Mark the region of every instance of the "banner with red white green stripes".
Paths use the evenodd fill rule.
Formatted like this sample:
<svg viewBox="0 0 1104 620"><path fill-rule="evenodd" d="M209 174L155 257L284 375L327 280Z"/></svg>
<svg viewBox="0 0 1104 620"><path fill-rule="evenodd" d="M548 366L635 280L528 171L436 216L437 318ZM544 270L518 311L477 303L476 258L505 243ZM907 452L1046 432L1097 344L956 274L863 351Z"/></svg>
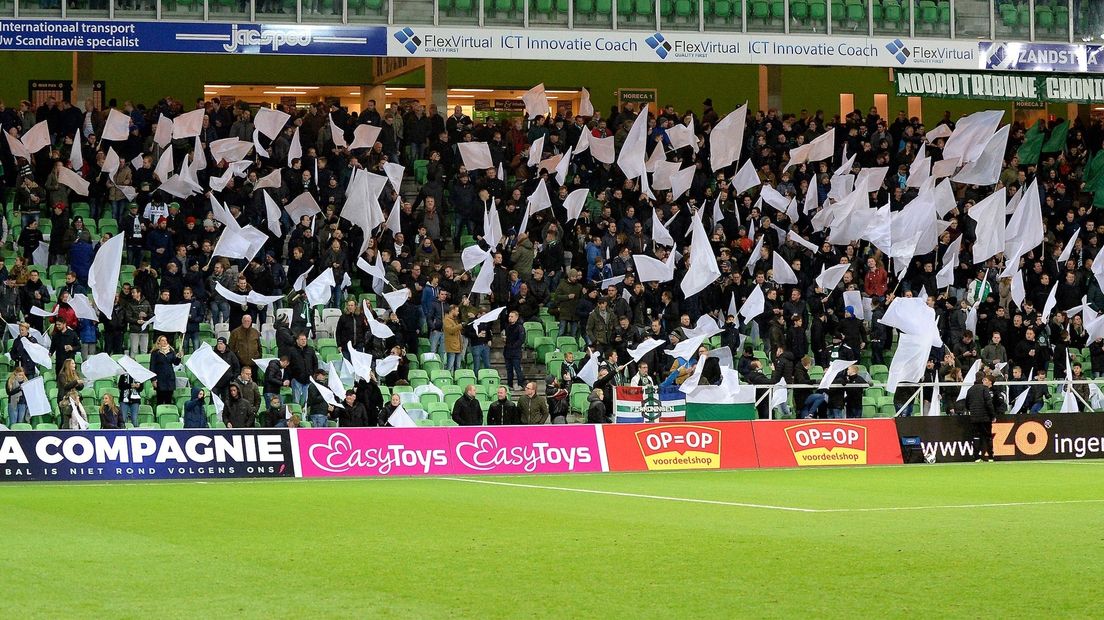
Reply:
<svg viewBox="0 0 1104 620"><path fill-rule="evenodd" d="M686 404L685 395L675 386L647 387L620 386L615 388L614 397L614 415L616 423L648 423L684 421L686 416Z"/></svg>

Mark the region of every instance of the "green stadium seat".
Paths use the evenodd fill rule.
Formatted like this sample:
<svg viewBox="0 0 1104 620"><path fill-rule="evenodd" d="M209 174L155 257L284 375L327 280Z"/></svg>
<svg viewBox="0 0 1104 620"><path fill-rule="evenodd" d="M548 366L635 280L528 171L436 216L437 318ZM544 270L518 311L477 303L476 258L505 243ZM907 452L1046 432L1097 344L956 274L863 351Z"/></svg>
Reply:
<svg viewBox="0 0 1104 620"><path fill-rule="evenodd" d="M408 382L413 387L417 387L425 385L429 383L429 376L426 370L420 369L412 369L408 371Z"/></svg>
<svg viewBox="0 0 1104 620"><path fill-rule="evenodd" d="M790 2L790 18L799 22L803 22L809 17L809 3L801 1L803 2Z"/></svg>
<svg viewBox="0 0 1104 620"><path fill-rule="evenodd" d="M60 430L57 424L46 422L35 425L35 430Z"/></svg>

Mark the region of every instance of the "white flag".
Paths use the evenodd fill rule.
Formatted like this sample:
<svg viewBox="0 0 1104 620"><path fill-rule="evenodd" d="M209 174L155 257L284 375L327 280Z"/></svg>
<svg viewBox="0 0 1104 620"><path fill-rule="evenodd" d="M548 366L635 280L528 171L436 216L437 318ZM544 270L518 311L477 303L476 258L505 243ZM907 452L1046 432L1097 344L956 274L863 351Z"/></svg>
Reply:
<svg viewBox="0 0 1104 620"><path fill-rule="evenodd" d="M462 157L463 164L469 172L475 170L483 170L494 166L490 150L488 144L484 142L462 142L456 145Z"/></svg>
<svg viewBox="0 0 1104 620"><path fill-rule="evenodd" d="M607 164L613 164L615 161L615 151L614 136L609 136L605 138L592 137L589 139L591 155L598 161Z"/></svg>
<svg viewBox="0 0 1104 620"><path fill-rule="evenodd" d="M101 136L102 140L115 141L126 141L129 135L130 117L123 113L115 109L111 109L105 123Z"/></svg>
<svg viewBox="0 0 1104 620"><path fill-rule="evenodd" d="M585 117L592 117L595 111L591 101L589 91L585 88L581 88L579 110L578 115Z"/></svg>
<svg viewBox="0 0 1104 620"><path fill-rule="evenodd" d="M761 287L757 285L753 287L752 291L739 311L739 315L743 317L746 323L762 314L765 309L765 298Z"/></svg>
<svg viewBox="0 0 1104 620"><path fill-rule="evenodd" d="M332 267L328 267L325 271L304 287L307 298L310 305L314 306L327 304L330 300L332 289L336 284L333 273Z"/></svg>
<svg viewBox="0 0 1104 620"><path fill-rule="evenodd" d="M58 170L58 182L72 189L77 194L81 196L88 196L89 192L89 182L82 178L79 174L68 168L63 167Z"/></svg>
<svg viewBox="0 0 1104 620"><path fill-rule="evenodd" d="M827 389L832 383L838 374L857 362L854 360L837 360L831 361L829 368L826 369L822 378L817 389Z"/></svg>
<svg viewBox="0 0 1104 620"><path fill-rule="evenodd" d="M708 236L701 221L702 210L692 217L692 237L689 255L691 260L690 269L685 275L681 283L681 289L686 297L692 296L703 290L717 279L721 274Z"/></svg>
<svg viewBox="0 0 1104 620"><path fill-rule="evenodd" d="M41 375L25 381L22 385L22 391L28 410L28 414L32 417L36 416L47 415L53 411L45 390L44 379Z"/></svg>
<svg viewBox="0 0 1104 620"><path fill-rule="evenodd" d="M849 264L841 264L825 269L815 280L817 285L826 291L833 291L842 278L844 274L850 266Z"/></svg>
<svg viewBox="0 0 1104 620"><path fill-rule="evenodd" d="M300 131L299 127L295 127L293 134L290 141L287 157L287 167L291 167L295 159L301 159L303 154L302 144L300 140Z"/></svg>
<svg viewBox="0 0 1104 620"><path fill-rule="evenodd" d="M107 353L98 353L83 361L81 365L81 372L84 376L86 381L94 382L100 379L109 378L119 375L123 370L116 361Z"/></svg>
<svg viewBox="0 0 1104 620"><path fill-rule="evenodd" d="M747 110L747 102L719 121L710 132L710 167L714 172L740 160L746 124Z"/></svg>
<svg viewBox="0 0 1104 620"><path fill-rule="evenodd" d="M172 138L175 140L180 139L191 138L199 135L202 129L202 124L205 113L204 108L199 108L176 117L173 121L172 130Z"/></svg>
<svg viewBox="0 0 1104 620"><path fill-rule="evenodd" d="M161 113L157 122L154 137L154 141L159 147L164 148L169 145L173 138L174 122Z"/></svg>
<svg viewBox="0 0 1104 620"><path fill-rule="evenodd" d="M798 284L798 280L795 273L787 262L779 253L775 252L772 259L772 264L773 278L776 283L781 285L792 284Z"/></svg>
<svg viewBox="0 0 1104 620"><path fill-rule="evenodd" d="M120 276L125 239L125 235L117 234L101 245L95 256L88 277L88 283L96 306L108 319L112 318L114 300Z"/></svg>
<svg viewBox="0 0 1104 620"><path fill-rule="evenodd" d="M118 363L122 370L133 379L136 383L144 383L157 376L128 355L124 355L119 358ZM202 346L207 346L210 351L209 346L205 344ZM227 368L230 366L227 363Z"/></svg>
<svg viewBox="0 0 1104 620"><path fill-rule="evenodd" d="M549 114L550 106L547 97L544 84L542 83L535 86L525 93L522 97L527 115L530 120L534 119L538 116L544 116Z"/></svg>
<svg viewBox="0 0 1104 620"><path fill-rule="evenodd" d="M645 104L640 111L623 143L617 157L617 164L627 179L635 179L646 174L645 160L647 143L648 104Z"/></svg>
<svg viewBox="0 0 1104 620"><path fill-rule="evenodd" d="M215 386L230 367L228 363L219 356L207 343L203 343L196 351L191 354L185 365L201 383L209 390L213 390Z"/></svg>
<svg viewBox="0 0 1104 620"><path fill-rule="evenodd" d="M158 304L154 305L154 314L152 318L153 330L168 333L183 333L187 331L187 325L191 306L190 302L172 305Z"/></svg>
<svg viewBox="0 0 1104 620"><path fill-rule="evenodd" d="M69 157L69 165L72 170L79 172L82 168L84 163L82 146L81 141L81 132L78 130L75 134ZM88 195L85 193L81 195Z"/></svg>
<svg viewBox="0 0 1104 620"><path fill-rule="evenodd" d="M753 165L751 159L748 159L740 168L731 181L732 197L734 197L762 184L762 183ZM810 188L810 193L813 193L813 188Z"/></svg>
<svg viewBox="0 0 1104 620"><path fill-rule="evenodd" d="M262 134L271 139L277 138L291 117L288 113L261 106L254 117L254 124L256 129Z"/></svg>

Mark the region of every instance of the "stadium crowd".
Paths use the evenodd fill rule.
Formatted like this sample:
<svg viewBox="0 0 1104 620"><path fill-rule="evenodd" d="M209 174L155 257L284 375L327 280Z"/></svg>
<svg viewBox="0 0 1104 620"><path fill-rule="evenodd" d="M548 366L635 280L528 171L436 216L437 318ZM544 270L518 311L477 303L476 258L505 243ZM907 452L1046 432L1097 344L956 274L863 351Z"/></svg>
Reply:
<svg viewBox="0 0 1104 620"><path fill-rule="evenodd" d="M898 213L919 195L909 178L919 152L936 164L955 121L949 114L931 128L899 111L892 119L857 110L843 117L767 110L748 115L740 160L714 172L710 166L711 132L724 117L707 98L700 110L649 109L646 157L696 168L686 192L655 189L651 200L639 181L579 147L581 138L612 138L620 151L639 112L631 104L603 115L472 120L458 106L452 113L417 104L350 112L333 103L283 109L290 118L273 139L258 134L249 105L163 99L148 107L128 101L102 110L62 101L0 109L0 124L11 137L0 142L7 256L0 274L0 316L6 323L8 425L30 422L19 386L43 372L56 392L60 426L97 413L102 429L139 424L142 406L174 406L184 425L388 425L408 385L431 391L451 382L449 415L456 424L565 422L572 410L593 423L611 420L613 386L682 385L711 348L730 347L743 381L766 389L784 379L792 388L793 415L863 416L868 385L883 385L897 331L878 322L895 298L925 296L936 314L942 346L933 348L922 380L940 383L943 413L965 413L958 389L976 360L983 362L978 381L1065 378L1068 359L1074 379L1104 375L1104 339L1089 337L1082 308L1104 313L1104 295L1092 267L1102 241L1088 181L1104 137L1100 121L1052 121L1043 131L1058 148L1020 161L1039 128L1011 127L998 187L951 184L953 195L934 250L893 262L867 237L833 245L813 217L841 199L835 178L879 167L890 169L871 189L869 203ZM1019 259L1026 298L1017 306L1001 253L975 264L971 252L980 232L970 209L997 190L1021 201L1031 187L1039 191L1046 238ZM89 292L89 273L100 246L121 233L125 238L125 266L110 318L78 318L69 301ZM101 352L130 355L156 375L148 384L124 373L105 390L85 384L78 362ZM693 296L684 295L694 217L702 215L721 276ZM346 193L360 169L387 179L376 198L387 221L363 231L361 215L345 212ZM207 342L230 367L210 390L187 385L180 363ZM631 350L650 337L678 345L707 316L723 330L688 358L671 358L661 346L634 360ZM361 376L341 371L352 387L327 399L329 361L351 360L352 350L374 356L377 371ZM221 236L250 225L268 236L257 254L240 259L216 255ZM204 108L201 135L158 144L158 121ZM1025 413L1053 407L1055 395L1043 382L993 391L1004 407L1026 390ZM177 195L162 190L164 153L194 170L200 190ZM148 330L156 304L190 304L184 334ZM487 293L472 293L478 277L462 265L461 253L472 246L489 251L494 270ZM833 153L826 160L787 166L792 150L832 133ZM672 279L641 282L635 254L666 262L677 251ZM9 147L45 120L50 142L27 161ZM256 144L242 166L213 154L209 145L228 138ZM932 390L898 389L892 403L909 415L933 400ZM459 144L487 142L493 166L468 170ZM816 377L835 360L860 360L824 390L815 389ZM130 119L126 140L100 139L111 109ZM531 145L543 139L540 161L571 158L562 185L554 165L529 166ZM323 302L312 304L307 290L329 268L334 282ZM936 285L951 243L960 243L950 286ZM797 202L795 208L774 208L764 203L760 183ZM763 292L764 310L748 320L739 313L757 286ZM825 269L847 264L839 284L825 290L815 280ZM564 200L579 187L589 191L579 216L570 218ZM552 207L529 214L528 200L543 181ZM320 211L293 218L286 209L307 193ZM380 128L373 145L349 149L363 124ZM750 160L755 187L734 192L731 183ZM73 162L89 193L79 196L62 178ZM600 353L597 379L578 377L591 352ZM51 365L35 362L26 341L48 346ZM777 283L776 255L792 270L797 282ZM282 297L272 305L238 301L251 293ZM679 125L692 128L691 144L672 145ZM384 294L406 289L410 299L393 307ZM701 382L717 383L720 372L707 366ZM539 361L540 377L528 376L524 361ZM103 171L113 151L120 161L114 174ZM675 246L656 241L660 221ZM506 309L491 321L473 322L498 307ZM218 397L221 414L212 414L211 391ZM1089 403L1088 385L1073 388ZM383 278L365 270L379 264Z"/></svg>

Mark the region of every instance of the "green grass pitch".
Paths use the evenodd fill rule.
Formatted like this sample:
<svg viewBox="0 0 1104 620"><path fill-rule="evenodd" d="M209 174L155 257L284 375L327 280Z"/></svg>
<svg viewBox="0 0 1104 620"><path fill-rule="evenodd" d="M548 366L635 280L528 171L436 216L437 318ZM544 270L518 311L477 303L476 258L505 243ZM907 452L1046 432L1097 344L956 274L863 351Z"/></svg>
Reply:
<svg viewBox="0 0 1104 620"><path fill-rule="evenodd" d="M1036 462L884 467L433 479L307 480L125 484L32 484L3 486L0 573L5 584L0 604L4 618L503 618L970 617L1099 617L1104 576L1104 464Z"/></svg>

